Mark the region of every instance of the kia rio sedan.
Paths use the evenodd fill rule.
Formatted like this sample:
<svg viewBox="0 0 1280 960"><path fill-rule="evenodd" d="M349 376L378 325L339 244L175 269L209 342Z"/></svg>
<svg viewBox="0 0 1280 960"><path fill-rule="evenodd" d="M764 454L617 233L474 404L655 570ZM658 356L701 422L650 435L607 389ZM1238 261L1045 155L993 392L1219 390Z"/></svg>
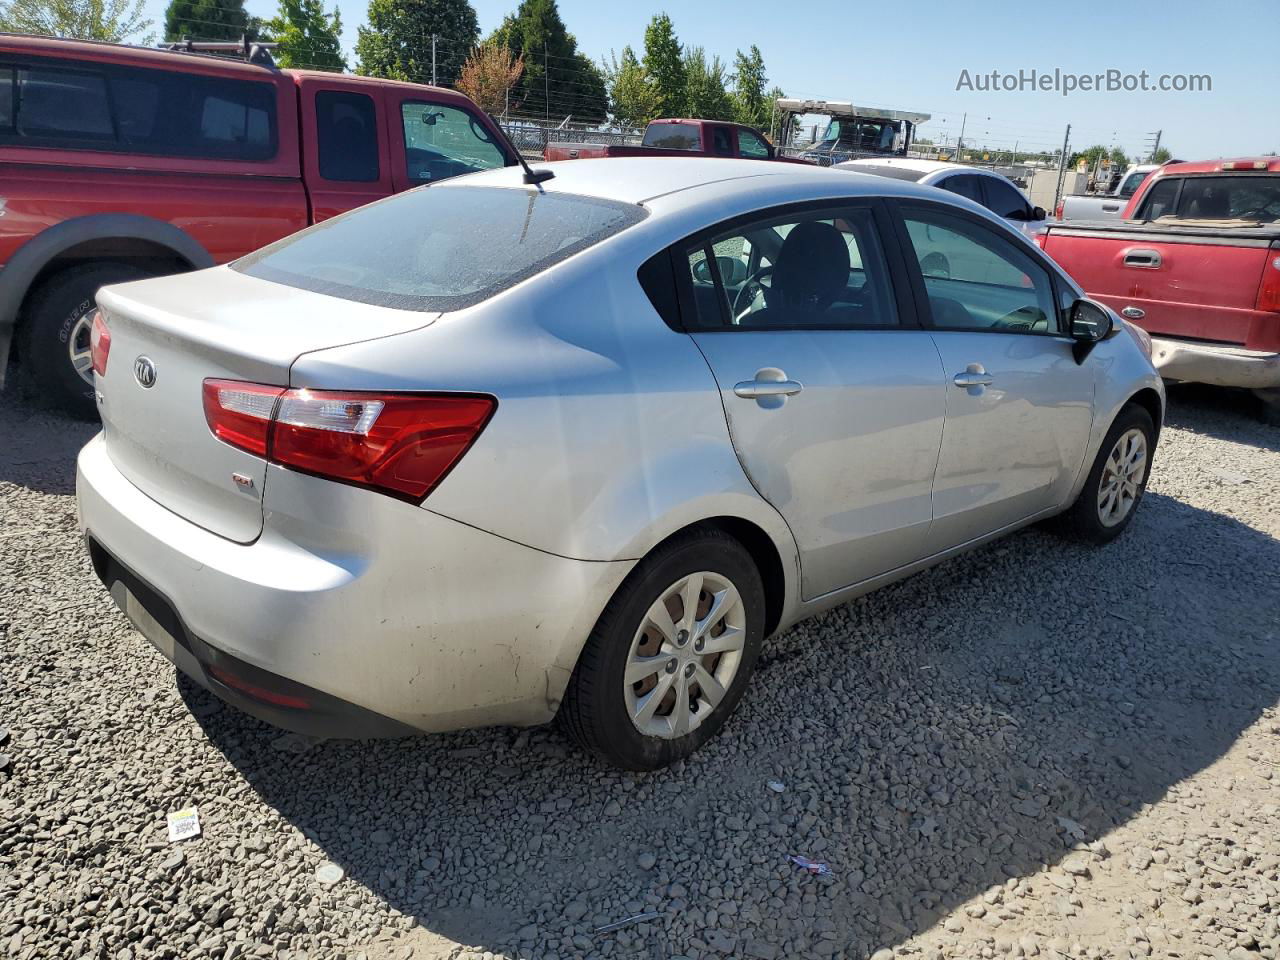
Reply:
<svg viewBox="0 0 1280 960"><path fill-rule="evenodd" d="M1092 301L1038 249L977 204L905 181L735 160L580 159L549 167L555 178L532 186L512 167L413 190L330 220L222 268L104 288L94 324L93 358L103 430L78 456L80 520L96 572L141 633L187 674L231 704L281 727L322 736L364 737L559 720L581 744L622 768L653 769L688 755L720 730L746 691L764 639L810 616L1018 528L1048 518L1086 541L1109 542L1132 522L1148 478L1165 402L1144 335ZM946 275L921 267L943 257Z"/></svg>

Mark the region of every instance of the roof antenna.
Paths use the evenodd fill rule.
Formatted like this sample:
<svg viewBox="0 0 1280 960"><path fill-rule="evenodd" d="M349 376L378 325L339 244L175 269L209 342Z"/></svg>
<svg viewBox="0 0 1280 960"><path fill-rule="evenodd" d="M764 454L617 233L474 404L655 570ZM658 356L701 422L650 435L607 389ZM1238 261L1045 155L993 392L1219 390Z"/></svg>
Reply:
<svg viewBox="0 0 1280 960"><path fill-rule="evenodd" d="M528 185L536 185L547 181L555 177L555 171L544 169L535 170L528 163L498 120L491 115L489 116L513 153L524 171L523 182Z"/></svg>

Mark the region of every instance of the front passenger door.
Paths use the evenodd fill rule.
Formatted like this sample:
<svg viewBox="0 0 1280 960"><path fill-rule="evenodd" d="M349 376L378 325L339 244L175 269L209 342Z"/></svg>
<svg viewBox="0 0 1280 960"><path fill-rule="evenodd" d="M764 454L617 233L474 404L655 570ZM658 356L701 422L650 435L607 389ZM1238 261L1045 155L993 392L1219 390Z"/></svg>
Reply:
<svg viewBox="0 0 1280 960"><path fill-rule="evenodd" d="M926 318L943 362L946 381L946 424L933 491L934 520L928 536L929 553L943 551L1065 503L1083 461L1092 423L1096 353L1079 365L1063 326L1050 273L1022 243L974 216L938 205L901 205L901 212L915 263L917 290L927 307Z"/></svg>

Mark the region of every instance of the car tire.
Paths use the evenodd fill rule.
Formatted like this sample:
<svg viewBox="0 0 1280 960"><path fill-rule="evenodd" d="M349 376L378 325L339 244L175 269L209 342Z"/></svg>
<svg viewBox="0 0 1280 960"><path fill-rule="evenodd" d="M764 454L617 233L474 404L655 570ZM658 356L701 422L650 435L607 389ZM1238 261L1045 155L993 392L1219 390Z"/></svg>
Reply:
<svg viewBox="0 0 1280 960"><path fill-rule="evenodd" d="M1131 403L1122 408L1105 437L1079 496L1069 510L1058 518L1056 525L1059 531L1075 539L1099 545L1108 543L1120 535L1132 521L1145 492L1156 444L1154 425L1150 414L1142 407ZM1140 454L1140 462L1134 460Z"/></svg>
<svg viewBox="0 0 1280 960"><path fill-rule="evenodd" d="M153 275L131 264L116 262L96 262L62 270L43 281L31 295L24 322L20 347L23 375L32 394L42 402L85 421L97 418L91 371L87 381L77 369L72 355L83 358L88 348L88 326L84 319L93 315L96 293L102 286L146 278Z"/></svg>
<svg viewBox="0 0 1280 960"><path fill-rule="evenodd" d="M637 565L603 611L583 649L559 712L560 724L579 744L615 767L640 771L656 770L690 755L719 731L738 704L748 684L764 637L765 605L763 582L750 554L736 539L710 528L665 543ZM692 621L685 618L684 596L699 588ZM666 633L653 622L663 608L669 616ZM689 709L677 712L682 690ZM713 615L711 604L723 603Z"/></svg>

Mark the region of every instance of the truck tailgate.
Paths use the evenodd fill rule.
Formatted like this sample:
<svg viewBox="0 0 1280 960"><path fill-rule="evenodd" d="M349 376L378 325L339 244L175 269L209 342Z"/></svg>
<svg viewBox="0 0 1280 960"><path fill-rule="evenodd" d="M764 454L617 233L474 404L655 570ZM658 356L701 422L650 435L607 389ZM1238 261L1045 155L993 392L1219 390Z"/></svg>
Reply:
<svg viewBox="0 0 1280 960"><path fill-rule="evenodd" d="M1252 346L1260 340L1275 341L1280 315L1256 310L1259 283L1276 252L1269 236L1232 235L1224 231L1201 235L1182 235L1167 230L1138 228L1127 230L1051 227L1043 248L1090 294L1157 335Z"/></svg>

